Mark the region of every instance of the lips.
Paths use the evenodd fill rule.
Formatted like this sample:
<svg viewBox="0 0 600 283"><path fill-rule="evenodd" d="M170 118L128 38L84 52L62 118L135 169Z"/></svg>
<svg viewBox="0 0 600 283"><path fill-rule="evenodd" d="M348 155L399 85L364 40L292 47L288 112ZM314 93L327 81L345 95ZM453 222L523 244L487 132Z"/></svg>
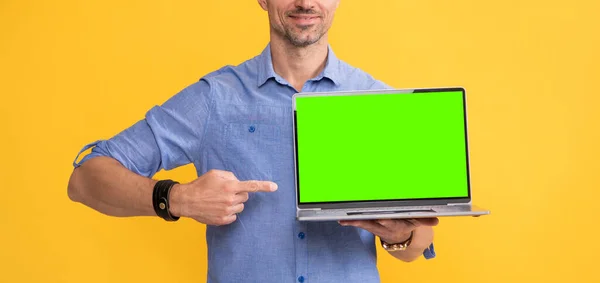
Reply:
<svg viewBox="0 0 600 283"><path fill-rule="evenodd" d="M320 17L317 15L310 15L306 14L308 15L290 15L291 20L297 24L302 25L310 25L315 23Z"/></svg>
<svg viewBox="0 0 600 283"><path fill-rule="evenodd" d="M296 15L292 15L289 17L300 19L309 19L318 18L318 16L307 16L309 15L305 16Z"/></svg>

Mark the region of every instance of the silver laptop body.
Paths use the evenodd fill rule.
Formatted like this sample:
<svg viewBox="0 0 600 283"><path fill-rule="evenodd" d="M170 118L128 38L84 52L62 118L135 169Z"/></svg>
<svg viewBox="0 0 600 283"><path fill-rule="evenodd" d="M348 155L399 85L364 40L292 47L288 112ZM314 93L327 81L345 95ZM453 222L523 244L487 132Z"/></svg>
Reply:
<svg viewBox="0 0 600 283"><path fill-rule="evenodd" d="M403 199L344 201L337 201L301 203L302 185L299 181L299 167L298 152L303 149L298 147L297 114L297 101L298 97L363 95L376 94L396 94L401 95L405 94L447 91L461 91L463 98L465 139L469 139L467 133L466 102L466 90L460 87L442 88L400 89L391 90L330 92L297 93L292 97L293 111L294 158L295 168L295 184L297 213L296 217L300 221L326 221L349 220L420 218L455 216L478 216L490 214L489 210L478 207L471 203L472 195L471 190L468 154L468 147L466 151L468 195L467 197L451 198ZM374 191L378 188L368 188Z"/></svg>

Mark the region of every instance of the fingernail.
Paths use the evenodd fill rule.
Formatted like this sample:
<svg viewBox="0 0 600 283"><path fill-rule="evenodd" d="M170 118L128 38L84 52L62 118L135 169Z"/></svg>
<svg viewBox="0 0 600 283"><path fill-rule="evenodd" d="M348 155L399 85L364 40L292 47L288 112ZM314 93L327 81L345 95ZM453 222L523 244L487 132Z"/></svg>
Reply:
<svg viewBox="0 0 600 283"><path fill-rule="evenodd" d="M277 184L272 182L271 182L270 186L270 190L272 191L276 191L278 188Z"/></svg>

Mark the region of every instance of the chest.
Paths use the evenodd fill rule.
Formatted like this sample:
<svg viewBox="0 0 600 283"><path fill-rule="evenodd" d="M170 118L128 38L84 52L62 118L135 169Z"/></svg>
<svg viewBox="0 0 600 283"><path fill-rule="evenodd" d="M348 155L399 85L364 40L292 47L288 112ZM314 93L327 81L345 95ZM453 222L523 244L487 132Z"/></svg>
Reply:
<svg viewBox="0 0 600 283"><path fill-rule="evenodd" d="M271 180L286 179L293 175L294 166L293 125L291 105L268 103L253 102L251 103L222 103L215 105L210 117L206 135L206 145L205 157L208 169L216 168L231 171L240 179L267 179Z"/></svg>

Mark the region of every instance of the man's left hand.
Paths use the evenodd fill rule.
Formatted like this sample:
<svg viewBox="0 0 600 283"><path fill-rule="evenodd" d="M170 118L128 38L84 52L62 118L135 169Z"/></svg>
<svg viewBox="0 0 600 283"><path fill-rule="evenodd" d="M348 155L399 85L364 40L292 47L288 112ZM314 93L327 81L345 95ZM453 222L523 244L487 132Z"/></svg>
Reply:
<svg viewBox="0 0 600 283"><path fill-rule="evenodd" d="M418 218L416 219L391 219L369 220L361 220L339 221L340 225L345 226L355 226L366 230L380 237L384 241L391 244L394 243L398 243L406 241L410 236L412 231L421 226L436 226L439 222L438 218Z"/></svg>

